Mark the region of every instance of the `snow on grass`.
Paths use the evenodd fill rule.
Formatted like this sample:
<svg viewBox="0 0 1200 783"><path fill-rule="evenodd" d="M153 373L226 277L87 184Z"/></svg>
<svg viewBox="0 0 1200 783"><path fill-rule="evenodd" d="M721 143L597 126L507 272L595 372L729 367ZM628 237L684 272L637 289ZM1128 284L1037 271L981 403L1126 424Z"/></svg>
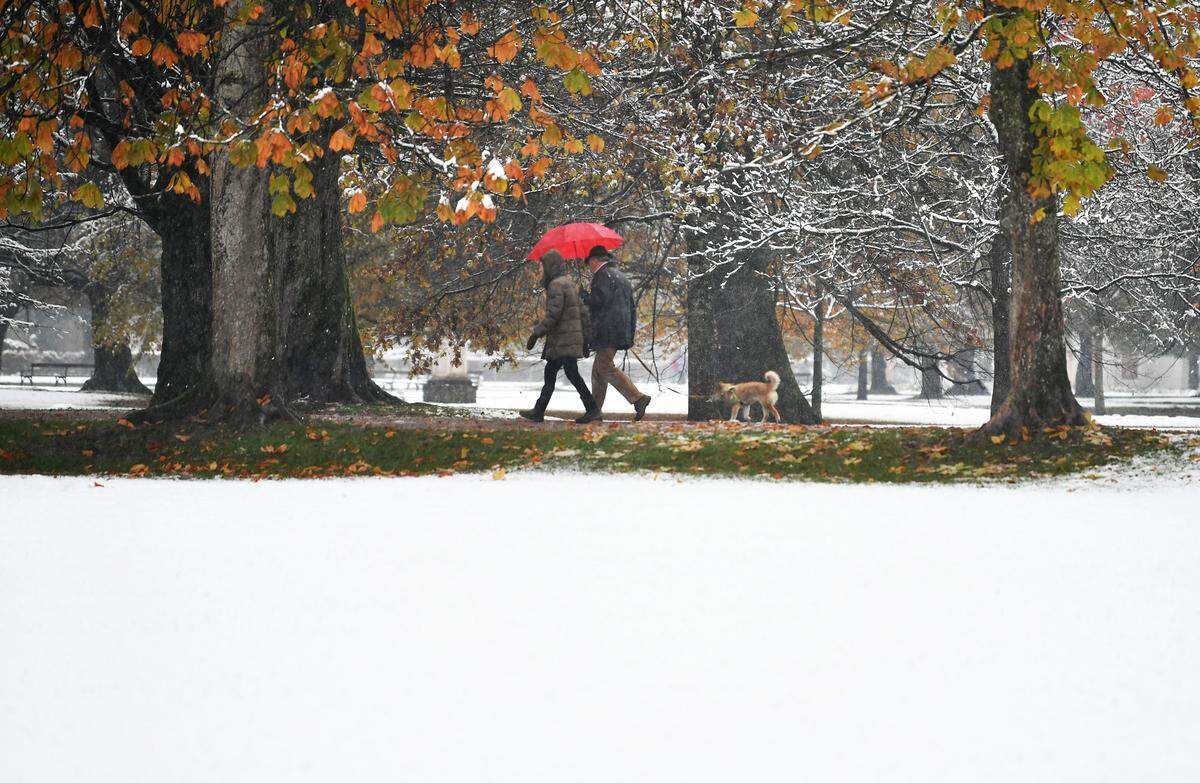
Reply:
<svg viewBox="0 0 1200 783"><path fill-rule="evenodd" d="M78 387L84 379L72 379L72 385L55 385L51 382L35 385L18 385L14 375L12 384L0 383L0 409L41 410L104 410L138 408L145 407L148 398L144 395L106 392L81 392Z"/></svg>
<svg viewBox="0 0 1200 783"><path fill-rule="evenodd" d="M844 386L833 386L823 404L823 415L827 421L838 423L921 425L977 428L987 421L989 414L989 396L954 397L931 401L905 396L877 396L861 402ZM4 376L0 381L0 409L96 409L140 407L146 398L133 395L78 392L78 386L16 386L17 376ZM1098 416L1097 421L1106 426L1191 430L1200 429L1200 405L1194 397L1180 396L1145 395L1137 397L1114 396L1109 401L1109 406L1125 408L1152 407L1193 408L1197 416L1178 416L1134 414ZM452 406L477 410L481 418L512 418L515 411L532 407L540 392L541 382L485 381L478 386L476 404ZM653 395L650 413L686 416L689 390L685 384L656 384L642 383L643 392ZM572 386L558 386L551 400L550 411L579 415L585 408ZM387 377L379 380L383 387L407 400L421 401L421 382ZM611 389L605 404L605 413L631 416L634 408ZM155 379L145 377L143 381L151 389ZM756 406L751 415L759 419L762 413ZM1091 400L1080 401L1090 409Z"/></svg>
<svg viewBox="0 0 1200 783"><path fill-rule="evenodd" d="M1056 781L1189 783L1200 778L1200 569L1200 532L1193 489L1163 486L1142 493L1056 488L853 487L530 473L512 477L259 483L0 478L0 780L18 783L393 780L453 782L538 781Z"/></svg>

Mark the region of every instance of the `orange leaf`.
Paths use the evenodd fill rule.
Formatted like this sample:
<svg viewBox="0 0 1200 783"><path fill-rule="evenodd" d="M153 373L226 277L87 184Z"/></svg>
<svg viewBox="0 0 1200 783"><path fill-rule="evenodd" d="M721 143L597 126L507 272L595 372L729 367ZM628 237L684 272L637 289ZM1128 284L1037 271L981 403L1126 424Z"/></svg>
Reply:
<svg viewBox="0 0 1200 783"><path fill-rule="evenodd" d="M513 59L521 45L521 39L513 29L488 48L488 54L499 62L503 63Z"/></svg>

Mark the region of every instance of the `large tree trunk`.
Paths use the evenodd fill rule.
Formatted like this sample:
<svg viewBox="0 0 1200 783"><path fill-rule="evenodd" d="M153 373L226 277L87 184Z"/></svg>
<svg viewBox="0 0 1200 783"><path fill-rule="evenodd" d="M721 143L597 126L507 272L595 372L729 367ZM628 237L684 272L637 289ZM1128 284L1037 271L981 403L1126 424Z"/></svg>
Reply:
<svg viewBox="0 0 1200 783"><path fill-rule="evenodd" d="M305 399L310 402L371 402L395 400L371 381L356 323L345 257L339 178L340 156L330 152L310 165L314 172L314 197L299 201L296 214L271 222L272 253L277 260L274 278L278 283L277 321L279 342L286 367L283 389L289 400Z"/></svg>
<svg viewBox="0 0 1200 783"><path fill-rule="evenodd" d="M270 212L269 171L252 166L239 169L222 150L213 157L210 192L204 208L211 264L208 318L199 324L192 320L173 334L181 340L192 336L199 354L184 376L200 367L200 383L183 385L179 394L156 394L166 405L149 410L147 415L180 416L207 410L210 418L247 422L278 416L294 416L294 402L365 402L394 400L370 379L354 316L345 261L338 175L339 157L333 153L312 162L314 196L297 200L297 212L279 219ZM264 69L263 48L258 29L235 26L222 38L222 55L216 80L223 105L240 112L254 112L261 104ZM169 279L164 264L164 316L168 289L181 282L180 292L199 301L184 299L179 311L199 318L204 289L188 290L186 274ZM172 244L182 257L193 262L186 271L199 273L203 242Z"/></svg>
<svg viewBox="0 0 1200 783"><path fill-rule="evenodd" d="M1028 113L1039 95L1029 85L1029 61L1019 60L1006 70L992 65L991 103L989 111L1008 171L1007 196L1001 203L1001 228L1008 233L1012 255L1011 387L1007 397L982 431L1017 438L1049 426L1086 424L1085 414L1073 396L1066 367L1058 247L1056 197L1035 199L1027 191L1036 141Z"/></svg>
<svg viewBox="0 0 1200 783"><path fill-rule="evenodd" d="M871 349L871 377L870 394L897 394L896 390L889 382L887 376L887 351L880 343L874 343Z"/></svg>
<svg viewBox="0 0 1200 783"><path fill-rule="evenodd" d="M91 312L93 359L93 374L81 387L81 391L105 391L150 394L150 390L143 385L136 374L131 348L127 339L114 342L103 338L103 332L109 316L110 291L103 285L93 283L86 286L84 292L89 301Z"/></svg>
<svg viewBox="0 0 1200 783"><path fill-rule="evenodd" d="M868 354L866 349L863 348L858 351L857 376L857 385L856 400L868 400L868 395L869 371L868 364Z"/></svg>
<svg viewBox="0 0 1200 783"><path fill-rule="evenodd" d="M163 340L151 406L160 406L178 399L189 392L196 392L208 381L212 342L212 271L209 205L210 191L208 180L197 175L193 179L202 194L203 202L195 203L185 196L168 193L161 195L154 206L146 210L147 220L161 240L161 304L163 319Z"/></svg>
<svg viewBox="0 0 1200 783"><path fill-rule="evenodd" d="M747 254L732 273L720 271L724 284L718 293L717 326L720 343L719 356L722 380L737 382L762 380L769 369L775 371L780 377L777 406L784 421L790 423L810 424L820 422L819 417L801 393L792 370L776 314L777 298L768 273L767 259L764 253Z"/></svg>
<svg viewBox="0 0 1200 783"><path fill-rule="evenodd" d="M1095 387L1093 376L1093 337L1091 324L1085 322L1080 329L1079 346L1075 376L1075 393L1077 397L1094 397Z"/></svg>
<svg viewBox="0 0 1200 783"><path fill-rule="evenodd" d="M992 300L993 362L991 406L991 415L995 416L1009 393L1011 386L1011 361L1010 350L1011 264L1010 243L1006 230L1002 227L993 240L990 253L989 270ZM1007 199L1002 197L1000 210Z"/></svg>
<svg viewBox="0 0 1200 783"><path fill-rule="evenodd" d="M201 404L211 404L210 416L243 422L286 413L285 369L276 321L278 291L281 281L273 269L275 232L271 222L268 171L253 166L239 167L232 163L226 150L221 150L213 157L210 208L212 237L213 297L211 390ZM223 34L215 81L221 104L249 117L266 98L262 87L265 74L263 38L253 26L231 25Z"/></svg>
<svg viewBox="0 0 1200 783"><path fill-rule="evenodd" d="M1200 349L1193 348L1188 351L1187 358L1188 363L1187 376L1187 388L1193 391L1200 390Z"/></svg>

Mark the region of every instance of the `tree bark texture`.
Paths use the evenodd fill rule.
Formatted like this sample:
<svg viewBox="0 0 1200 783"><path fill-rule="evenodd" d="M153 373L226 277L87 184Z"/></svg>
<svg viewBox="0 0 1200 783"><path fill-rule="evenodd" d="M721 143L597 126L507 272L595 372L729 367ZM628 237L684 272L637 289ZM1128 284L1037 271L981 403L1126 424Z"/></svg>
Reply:
<svg viewBox="0 0 1200 783"><path fill-rule="evenodd" d="M897 394L896 389L889 383L887 375L887 364L888 352L881 344L875 343L871 349L871 377L870 394Z"/></svg>
<svg viewBox="0 0 1200 783"><path fill-rule="evenodd" d="M699 235L692 233L688 235L688 255L687 309L686 313L688 362L688 419L692 421L706 421L721 417L719 406L714 399L720 378L719 357L720 347L717 328L717 301L718 287L716 275L702 255L703 241Z"/></svg>
<svg viewBox="0 0 1200 783"><path fill-rule="evenodd" d="M8 329L8 320L15 317L20 308L18 303L13 302L0 304L0 372L3 372L3 363L4 345Z"/></svg>
<svg viewBox="0 0 1200 783"><path fill-rule="evenodd" d="M1187 388L1190 390L1200 390L1200 350L1194 349L1190 349L1187 355L1188 366L1187 373Z"/></svg>
<svg viewBox="0 0 1200 783"><path fill-rule="evenodd" d="M1011 304L1011 247L1006 230L1002 227L993 240L990 252L989 267L992 302L993 366L992 378L991 415L995 415L1008 395L1011 385L1011 358L1010 354L1011 340L1010 310Z"/></svg>
<svg viewBox="0 0 1200 783"><path fill-rule="evenodd" d="M1095 387L1093 376L1093 340L1092 327L1090 323L1085 323L1080 330L1079 341L1079 349L1075 377L1075 393L1077 397L1094 397Z"/></svg>
<svg viewBox="0 0 1200 783"><path fill-rule="evenodd" d="M282 384L284 371L275 320L279 281L272 263L276 232L272 230L267 171L254 166L240 167L233 165L224 149L213 157L210 206L212 241L212 389L212 416L243 421L274 413L286 398ZM253 26L231 26L222 37L216 79L218 98L225 107L247 115L266 99L262 87L265 75L263 40Z"/></svg>
<svg viewBox="0 0 1200 783"><path fill-rule="evenodd" d="M812 385L810 396L810 404L816 417L820 421L823 395L823 359L824 337L824 306L819 302L813 313L814 320L813 335Z"/></svg>
<svg viewBox="0 0 1200 783"><path fill-rule="evenodd" d="M1028 113L1039 95L1029 85L1029 61L1020 60L1006 70L992 64L990 114L1008 171L1007 194L1001 205L1001 228L1007 233L1012 255L1011 356L1011 389L983 430L988 433L1024 437L1047 426L1086 424L1083 411L1072 394L1066 366L1057 227L1057 198L1033 198L1027 190L1036 140Z"/></svg>
<svg viewBox="0 0 1200 783"><path fill-rule="evenodd" d="M868 399L869 376L868 357L868 351L864 348L858 351L857 376L857 383L856 400L864 400Z"/></svg>
<svg viewBox="0 0 1200 783"><path fill-rule="evenodd" d="M924 399L942 399L943 395L942 378L936 360L931 363L923 366L921 372L921 386L920 397Z"/></svg>
<svg viewBox="0 0 1200 783"><path fill-rule="evenodd" d="M278 296L276 305L277 337L286 369L281 390L289 400L304 399L310 402L374 402L395 400L371 381L355 318L347 269L339 185L339 155L329 153L312 163L314 196L299 201L296 213L285 218L271 220L271 251Z"/></svg>
<svg viewBox="0 0 1200 783"><path fill-rule="evenodd" d="M1093 358L1093 370L1094 396L1093 413L1097 415L1102 415L1106 414L1105 377L1105 369L1104 365L1105 357L1104 345L1105 333L1102 315L1097 312L1092 323L1093 344L1092 348Z"/></svg>
<svg viewBox="0 0 1200 783"><path fill-rule="evenodd" d="M161 304L163 319L163 339L156 383L150 406L163 405L206 383L209 377L212 342L212 267L209 204L210 190L207 178L194 178L204 198L198 205L183 195L168 193L160 195L154 207L145 210L148 222L160 238Z"/></svg>

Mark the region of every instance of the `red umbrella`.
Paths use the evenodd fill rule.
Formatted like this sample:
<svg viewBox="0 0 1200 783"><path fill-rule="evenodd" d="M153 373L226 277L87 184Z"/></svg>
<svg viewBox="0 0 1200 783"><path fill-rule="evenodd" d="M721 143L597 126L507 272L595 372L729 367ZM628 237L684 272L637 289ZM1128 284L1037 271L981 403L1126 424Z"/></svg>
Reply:
<svg viewBox="0 0 1200 783"><path fill-rule="evenodd" d="M599 245L610 251L620 246L625 240L614 231L600 224L584 222L563 225L550 230L538 241L528 255L526 259L537 260L549 250L556 250L566 259L585 259L592 248Z"/></svg>

